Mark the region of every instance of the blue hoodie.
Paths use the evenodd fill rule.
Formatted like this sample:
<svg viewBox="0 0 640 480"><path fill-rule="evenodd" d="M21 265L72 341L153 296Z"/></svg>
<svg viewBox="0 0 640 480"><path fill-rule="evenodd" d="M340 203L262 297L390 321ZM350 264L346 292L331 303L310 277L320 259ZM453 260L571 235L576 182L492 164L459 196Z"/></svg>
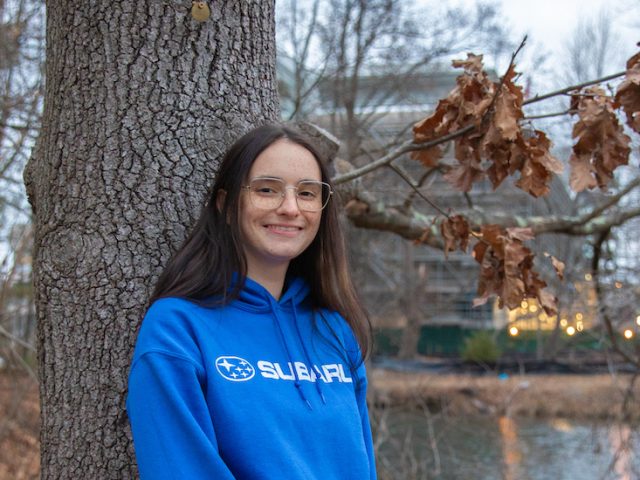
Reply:
<svg viewBox="0 0 640 480"><path fill-rule="evenodd" d="M145 316L137 341L130 373L127 405L141 480L202 480L206 479L269 480L363 480L376 478L370 426L366 401L366 376L359 349L351 329L340 315L325 310L314 313L306 299L309 289L302 279L293 280L279 301L259 284L248 278L239 298L222 307L208 308L183 299L165 298L154 302Z"/></svg>

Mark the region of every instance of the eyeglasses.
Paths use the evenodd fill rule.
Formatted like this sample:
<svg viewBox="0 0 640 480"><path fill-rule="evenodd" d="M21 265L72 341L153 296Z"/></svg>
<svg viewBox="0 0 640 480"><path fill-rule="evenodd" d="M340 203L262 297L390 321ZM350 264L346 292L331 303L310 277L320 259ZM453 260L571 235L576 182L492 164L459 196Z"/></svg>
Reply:
<svg viewBox="0 0 640 480"><path fill-rule="evenodd" d="M264 177L259 177L251 180L249 184L241 187L248 190L251 203L257 208L268 210L277 209L283 204L286 194L286 189L293 189L295 192L295 196L298 208L302 211L307 211L311 212L320 211L327 205L332 193L330 185L324 182L309 180L304 180L299 182L294 186L287 186L283 180L278 178Z"/></svg>

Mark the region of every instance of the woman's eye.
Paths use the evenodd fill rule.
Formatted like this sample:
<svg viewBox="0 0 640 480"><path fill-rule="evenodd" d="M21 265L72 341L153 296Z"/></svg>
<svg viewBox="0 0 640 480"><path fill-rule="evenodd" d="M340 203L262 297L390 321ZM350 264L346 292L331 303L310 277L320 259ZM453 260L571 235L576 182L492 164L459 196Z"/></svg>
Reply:
<svg viewBox="0 0 640 480"><path fill-rule="evenodd" d="M256 192L262 194L268 194L273 195L278 193L279 192L275 189L270 187L263 187L256 189Z"/></svg>
<svg viewBox="0 0 640 480"><path fill-rule="evenodd" d="M298 192L298 196L304 199L312 199L316 197L316 193L312 191L307 191L303 190Z"/></svg>

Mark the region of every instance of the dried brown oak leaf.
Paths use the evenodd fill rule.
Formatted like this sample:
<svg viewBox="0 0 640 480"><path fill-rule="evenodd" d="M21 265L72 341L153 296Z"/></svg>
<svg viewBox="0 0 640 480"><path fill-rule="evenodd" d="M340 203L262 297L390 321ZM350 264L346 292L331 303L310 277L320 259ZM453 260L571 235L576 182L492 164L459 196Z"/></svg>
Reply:
<svg viewBox="0 0 640 480"><path fill-rule="evenodd" d="M482 68L482 56L468 54L467 60L454 60L452 63L455 68L464 68L464 73L457 78L455 87L445 99L440 100L433 114L414 125L414 143L425 143L439 138L471 124L479 124L480 120L492 102L495 87ZM442 149L438 146L412 152L411 158L421 161L427 167L433 167L442 156Z"/></svg>
<svg viewBox="0 0 640 480"><path fill-rule="evenodd" d="M516 144L519 150L518 153L521 157L522 161L518 168L520 172L520 179L516 182L516 186L535 197L545 196L550 190L550 184L555 174L560 174L563 170L563 164L550 154L551 143L542 131L535 130L530 138L519 140ZM519 162L514 158L514 165Z"/></svg>
<svg viewBox="0 0 640 480"><path fill-rule="evenodd" d="M640 53L638 53L628 60L625 80L619 86L615 98L614 108L618 108L622 107L625 112L627 119L627 124L636 132L640 133Z"/></svg>
<svg viewBox="0 0 640 480"><path fill-rule="evenodd" d="M437 145L436 146L419 150L413 151L410 156L413 160L418 160L427 168L433 167L437 166L439 160L442 158L443 154L442 148Z"/></svg>
<svg viewBox="0 0 640 480"><path fill-rule="evenodd" d="M560 280L563 280L564 276L565 263L561 261L554 256L546 252L543 254L547 257L549 257L555 270L557 275Z"/></svg>
<svg viewBox="0 0 640 480"><path fill-rule="evenodd" d="M597 186L604 189L612 179L614 170L621 165L626 165L629 159L630 149L630 138L624 133L615 113L612 99L599 87L592 87L584 90L574 102L579 118L573 129L573 136L576 140L570 160L570 187L577 192Z"/></svg>
<svg viewBox="0 0 640 480"><path fill-rule="evenodd" d="M491 119L491 126L499 131L503 140L507 140L514 141L522 133L518 122L524 117L522 110L523 97L522 88L514 84L513 80L516 74L513 64L511 65L504 77L500 86L500 91L495 100L494 105L494 113Z"/></svg>
<svg viewBox="0 0 640 480"><path fill-rule="evenodd" d="M481 267L478 288L478 298L474 299L474 306L481 305L487 302L492 295L498 295L500 309L505 305L511 309L517 308L524 299L536 297L549 316L556 313L555 298L543 290L546 284L533 269L533 260L535 256L522 242L533 238L532 230L525 228L512 228L504 229L497 225L484 225L481 230L482 239L474 246L473 255Z"/></svg>
<svg viewBox="0 0 640 480"><path fill-rule="evenodd" d="M471 190L473 183L483 178L485 174L481 166L481 159L479 155L479 149L473 144L477 142L477 138L463 137L455 144L455 157L459 162L455 165L450 167L442 177L456 188L461 191L467 192Z"/></svg>
<svg viewBox="0 0 640 480"><path fill-rule="evenodd" d="M515 155L513 142L521 137L520 128L517 122L523 117L522 110L522 94L511 82L514 72L511 67L505 77L501 86L500 94L496 97L494 108L494 114L490 119L485 133L480 143L483 157L490 159L491 164L486 173L491 181L494 189L498 187L506 177L514 172L512 159Z"/></svg>
<svg viewBox="0 0 640 480"><path fill-rule="evenodd" d="M459 248L461 251L466 252L469 242L469 238L471 231L468 222L464 216L460 215L453 215L443 220L440 226L441 233L444 240L444 253L446 258L449 251L454 251Z"/></svg>
<svg viewBox="0 0 640 480"><path fill-rule="evenodd" d="M536 130L532 132L522 132L519 122L524 116L522 109L523 99L522 88L514 84L513 80L516 74L512 64L502 81L501 88L495 102L494 111L487 131L482 140L482 148L483 156L491 161L491 165L486 172L495 190L507 176L519 171L520 178L516 185L531 195L537 197L547 194L550 189L549 185L554 175L562 172L562 163L553 157L550 152L551 143L543 132Z"/></svg>

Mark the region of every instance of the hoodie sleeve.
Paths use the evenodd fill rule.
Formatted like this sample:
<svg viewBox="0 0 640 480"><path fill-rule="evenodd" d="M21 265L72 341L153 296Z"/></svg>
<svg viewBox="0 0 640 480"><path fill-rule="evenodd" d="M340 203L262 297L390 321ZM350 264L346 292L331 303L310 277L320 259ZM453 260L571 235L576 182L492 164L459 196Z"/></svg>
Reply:
<svg viewBox="0 0 640 480"><path fill-rule="evenodd" d="M195 316L192 305L180 299L161 299L152 305L144 318L137 340L128 384L127 410L133 435L134 446L141 480L199 480L213 477L217 480L230 480L234 478L220 455L216 435L204 392L206 376L196 334L192 325Z"/></svg>
<svg viewBox="0 0 640 480"><path fill-rule="evenodd" d="M134 444L141 480L198 480L206 478L228 480L235 479L219 454L215 433L199 379L198 368L189 359L163 352L152 352L144 353L133 365L130 373L127 408L133 435Z"/></svg>
<svg viewBox="0 0 640 480"><path fill-rule="evenodd" d="M343 329L343 344L349 359L352 364L358 366L355 372L356 379L355 386L355 391L357 404L360 415L363 435L369 461L370 469L370 480L376 480L377 476L375 464L375 458L370 420L366 399L367 395L367 386L368 384L365 363L363 359L359 345L352 330L341 316L339 316Z"/></svg>
<svg viewBox="0 0 640 480"><path fill-rule="evenodd" d="M370 467L370 480L376 480L377 478L375 463L375 459L370 421L366 399L367 391L367 381L365 364L362 362L357 371L357 376L359 379L358 385L356 389L356 398L359 412L361 417L362 429Z"/></svg>

